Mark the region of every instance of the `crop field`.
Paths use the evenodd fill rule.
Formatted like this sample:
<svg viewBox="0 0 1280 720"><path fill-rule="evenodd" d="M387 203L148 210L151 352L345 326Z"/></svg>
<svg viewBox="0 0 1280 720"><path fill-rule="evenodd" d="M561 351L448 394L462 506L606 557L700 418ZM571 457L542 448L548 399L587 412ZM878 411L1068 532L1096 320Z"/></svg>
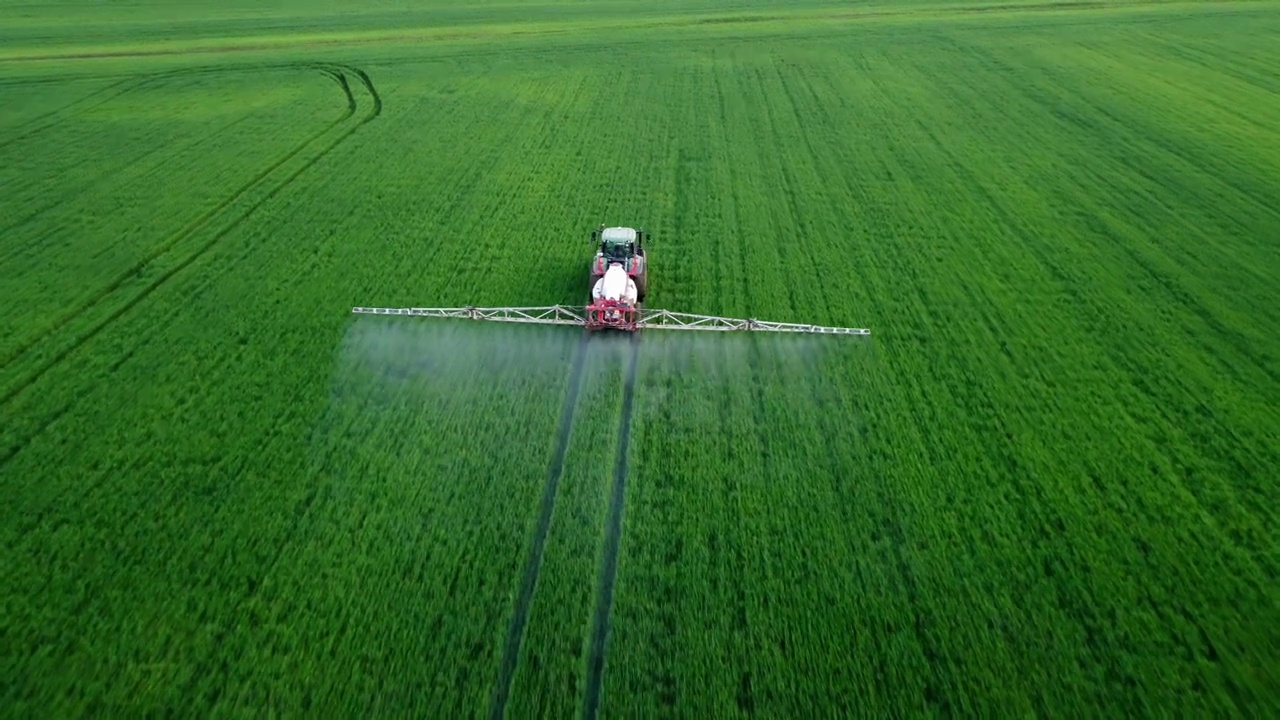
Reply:
<svg viewBox="0 0 1280 720"><path fill-rule="evenodd" d="M659 0L343 2L0 2L0 716L573 717L1280 717L1280 2L1072 2ZM585 304L591 230L606 222L649 231L650 308L872 329L871 337L663 332L587 337L578 329L354 315L351 307Z"/></svg>

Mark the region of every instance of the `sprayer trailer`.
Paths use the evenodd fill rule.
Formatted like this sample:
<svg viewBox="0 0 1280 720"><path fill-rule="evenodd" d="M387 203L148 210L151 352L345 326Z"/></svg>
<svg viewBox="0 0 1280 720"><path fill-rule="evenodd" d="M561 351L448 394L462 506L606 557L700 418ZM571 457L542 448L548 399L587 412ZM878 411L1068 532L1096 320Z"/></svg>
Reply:
<svg viewBox="0 0 1280 720"><path fill-rule="evenodd" d="M647 294L647 256L644 243L649 237L643 230L626 227L607 227L602 225L590 235L598 247L590 266L588 290L591 301L583 308L559 305L535 307L392 308L354 307L353 314L402 315L444 318L460 318L505 322L580 326L590 330L614 330L632 332L642 329L658 329L779 332L854 335L870 335L870 329L833 327L699 315L641 308Z"/></svg>

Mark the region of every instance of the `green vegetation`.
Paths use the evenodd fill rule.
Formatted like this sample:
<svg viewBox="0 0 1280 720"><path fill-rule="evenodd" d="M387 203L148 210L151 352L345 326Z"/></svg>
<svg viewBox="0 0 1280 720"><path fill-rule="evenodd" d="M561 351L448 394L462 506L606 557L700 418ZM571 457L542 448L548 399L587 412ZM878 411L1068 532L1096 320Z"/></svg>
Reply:
<svg viewBox="0 0 1280 720"><path fill-rule="evenodd" d="M231 1L204 5L0 4L0 489L0 704L10 716L273 714L487 716L503 692L508 717L573 717L598 699L602 716L1022 715L1274 717L1280 708L1280 290L1280 6L1273 2L1182 3L738 2L364 3ZM645 333L633 358L630 346L566 329L349 315L351 306L536 305L585 302L589 230L604 221L652 231L650 305L674 310L873 328L872 339Z"/></svg>

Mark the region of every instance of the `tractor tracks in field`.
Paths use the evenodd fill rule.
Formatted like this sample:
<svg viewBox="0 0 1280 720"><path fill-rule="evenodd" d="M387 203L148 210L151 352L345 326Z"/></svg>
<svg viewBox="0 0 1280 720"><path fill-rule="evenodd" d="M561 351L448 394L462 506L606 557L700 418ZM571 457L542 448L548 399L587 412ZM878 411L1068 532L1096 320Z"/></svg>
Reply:
<svg viewBox="0 0 1280 720"><path fill-rule="evenodd" d="M490 711L491 720L501 720L505 715L526 629L551 524L579 397L584 380L590 334L584 332L576 350L568 385L568 391L548 472L535 532L511 619ZM621 536L635 391L637 381L640 337L634 334L629 339L627 366L624 384L612 485L601 560L588 656L588 666L583 705L584 717L594 720L598 713L602 690L602 683Z"/></svg>
<svg viewBox="0 0 1280 720"><path fill-rule="evenodd" d="M553 513L579 396L583 380L589 337L585 330L576 348L568 385L568 390L548 471L534 536L510 624L491 707L491 719L500 720L504 717L525 631Z"/></svg>
<svg viewBox="0 0 1280 720"><path fill-rule="evenodd" d="M145 270L147 266L169 253L224 214L236 202L251 192L266 186L273 173L352 118L360 106L348 75L353 76L369 98L370 106L367 112L267 190L264 194L233 217L188 255L149 282L137 293L37 366L0 395L0 406L7 405L49 372L172 279L210 251L237 226L365 125L379 117L382 111L382 100L368 74L360 68L332 63L305 63L279 66L265 66L259 69L303 68L317 70L334 80L343 92L346 107L342 115L305 139L225 197L220 202L175 233L103 288L60 319L51 327L11 351L0 364L6 370L41 344L69 327L75 320L106 300ZM67 411L63 408L50 416L16 445L0 450L0 467L17 454L26 443ZM215 74L235 71L239 68L213 67L160 73L144 82L179 74Z"/></svg>
<svg viewBox="0 0 1280 720"><path fill-rule="evenodd" d="M286 62L282 63L249 63L233 65L218 65L183 68L124 77L61 106L38 115L10 129L13 135L0 139L0 150L54 128L68 117L91 110L166 80L235 73L244 74L255 72L298 70L318 70L322 72L338 68L354 74L358 69L352 66L326 62ZM113 76L86 76L78 79L108 78Z"/></svg>
<svg viewBox="0 0 1280 720"><path fill-rule="evenodd" d="M0 140L0 150L54 127L61 122L64 116L79 110L86 110L103 105L132 91L142 78L132 76L117 81L54 109L40 114L10 129L13 134ZM96 97L98 102L89 104Z"/></svg>
<svg viewBox="0 0 1280 720"><path fill-rule="evenodd" d="M130 75L30 119L11 129L14 134L0 140L0 150L26 139L36 136L57 126L68 117L97 108L162 81L176 77L205 75L213 73L226 73L235 70L251 71L266 68L271 66L245 66L241 69L215 66L172 70L140 75Z"/></svg>
<svg viewBox="0 0 1280 720"><path fill-rule="evenodd" d="M617 563L620 547L628 468L628 462L635 389L638 371L640 335L634 333L630 339L629 357L623 395L612 491L610 501L591 640L588 649L588 663L583 708L583 720L594 720L598 717L602 691L602 683L611 618L612 603L617 573Z"/></svg>
<svg viewBox="0 0 1280 720"><path fill-rule="evenodd" d="M42 215L101 187L112 185L116 178L150 162L164 162L166 155L188 152L250 119L251 115L244 115L233 120L211 134L189 140L184 143L158 143L135 155L121 165L103 170L89 180L67 188L57 195L43 197L43 204L16 218L0 228L0 238L6 238L6 246L0 253L0 266L26 253L39 252L39 247L47 240L47 236L34 237L26 244L8 243L7 235L36 220Z"/></svg>

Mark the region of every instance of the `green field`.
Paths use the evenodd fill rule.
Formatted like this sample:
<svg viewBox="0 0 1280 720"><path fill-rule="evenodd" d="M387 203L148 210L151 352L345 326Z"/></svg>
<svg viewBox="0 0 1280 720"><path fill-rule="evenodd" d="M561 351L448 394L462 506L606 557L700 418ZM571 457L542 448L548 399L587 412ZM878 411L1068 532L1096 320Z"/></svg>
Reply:
<svg viewBox="0 0 1280 720"><path fill-rule="evenodd" d="M0 716L578 717L1271 717L1280 713L1280 2L1124 2L636 0L348 2L0 2L0 704ZM637 341L558 328L351 315L351 307L585 304L591 229L601 224L642 226L652 234L649 306L686 312L872 328L870 338L644 332Z"/></svg>

